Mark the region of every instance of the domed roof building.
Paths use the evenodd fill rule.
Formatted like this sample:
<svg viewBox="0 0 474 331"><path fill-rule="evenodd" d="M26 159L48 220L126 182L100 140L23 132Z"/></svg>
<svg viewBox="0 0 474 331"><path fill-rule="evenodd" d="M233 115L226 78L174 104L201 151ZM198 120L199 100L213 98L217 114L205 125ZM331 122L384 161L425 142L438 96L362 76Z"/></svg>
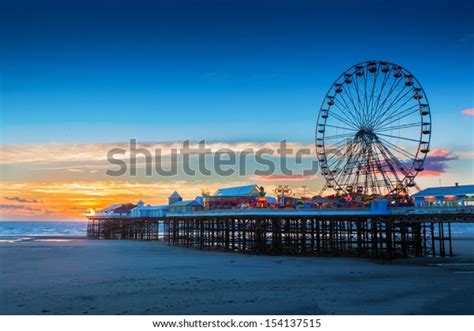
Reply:
<svg viewBox="0 0 474 331"><path fill-rule="evenodd" d="M175 191L169 196L168 200L168 204L171 205L177 202L182 201L182 196L176 191Z"/></svg>

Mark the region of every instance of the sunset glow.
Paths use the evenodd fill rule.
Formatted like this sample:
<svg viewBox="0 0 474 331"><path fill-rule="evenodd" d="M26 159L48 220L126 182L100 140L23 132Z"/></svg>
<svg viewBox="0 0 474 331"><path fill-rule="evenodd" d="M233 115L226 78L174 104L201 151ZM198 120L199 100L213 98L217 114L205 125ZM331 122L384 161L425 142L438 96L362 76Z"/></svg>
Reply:
<svg viewBox="0 0 474 331"><path fill-rule="evenodd" d="M307 194L318 195L326 183L321 171L308 174L291 159L292 175L278 169L270 174L255 173L259 167L253 160L246 164L247 173L221 176L215 174L190 176L180 172L173 176L145 175L146 158L140 154L136 159L137 175L109 176L106 171L118 168L106 159L112 149L124 149L115 159L130 167L130 141L151 152L154 170L157 150L161 152L163 167L169 166L172 152L182 149L184 140L195 144L203 140L211 150L228 149L237 155L248 149L278 149L283 140L292 149L309 149L302 158L304 167L317 160L315 138L317 121L329 88L337 77L352 65L366 61L381 60L402 66L416 78L424 95L393 92L393 113L404 112L405 103L417 101L430 108L429 123L408 123L400 130L409 130L393 143L400 151L415 154L420 133L429 132L429 152L415 183L420 187L474 183L474 158L473 143L474 121L472 59L472 34L468 10L462 5L439 2L427 4L422 2L361 5L357 2L305 1L300 3L272 1L242 3L237 1L195 2L179 5L159 1L147 7L124 2L98 3L55 1L48 5L41 1L13 2L4 3L2 46L0 61L3 70L0 81L0 215L2 219L84 219L84 215L114 203L143 201L147 204L165 203L169 194L177 189L185 199L192 199L205 190L212 192L220 187L250 184L263 185L270 196L277 185L290 185L295 195ZM383 131L385 138L401 135L395 123ZM338 149L326 143L325 152L330 153ZM447 16L440 25L440 12ZM393 116L389 111L378 119ZM395 122L409 120L401 115ZM410 116L424 113L416 109ZM394 100L406 95L408 100Z"/></svg>

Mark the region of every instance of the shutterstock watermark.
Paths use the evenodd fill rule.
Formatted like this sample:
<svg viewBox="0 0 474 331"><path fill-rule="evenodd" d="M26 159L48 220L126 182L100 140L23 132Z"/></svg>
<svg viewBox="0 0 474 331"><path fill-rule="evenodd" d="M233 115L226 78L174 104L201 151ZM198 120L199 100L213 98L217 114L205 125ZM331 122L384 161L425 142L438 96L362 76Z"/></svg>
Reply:
<svg viewBox="0 0 474 331"><path fill-rule="evenodd" d="M111 166L105 173L109 176L115 177L124 175L137 176L139 169L146 176L158 175L164 177L169 177L181 174L189 176L219 176L226 177L235 175L244 176L250 175L261 176L300 176L309 177L318 174L318 163L314 147L295 144L289 144L285 139L277 143L265 144L259 148L229 144L235 148L224 147L215 143L207 144L205 140L197 142L184 141L178 144L138 144L136 139L131 139L127 148L119 147L110 149L107 154L107 159Z"/></svg>

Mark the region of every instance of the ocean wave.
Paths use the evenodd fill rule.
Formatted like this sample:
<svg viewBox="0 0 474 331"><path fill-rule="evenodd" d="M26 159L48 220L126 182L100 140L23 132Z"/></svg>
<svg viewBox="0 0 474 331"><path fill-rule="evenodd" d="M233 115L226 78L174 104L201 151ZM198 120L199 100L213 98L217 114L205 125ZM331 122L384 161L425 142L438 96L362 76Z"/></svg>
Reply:
<svg viewBox="0 0 474 331"><path fill-rule="evenodd" d="M5 240L11 240L11 238L1 238L4 237L18 237L15 239L21 239L21 237L26 237L57 236L84 237L87 233L87 222L56 221L0 221L0 239Z"/></svg>

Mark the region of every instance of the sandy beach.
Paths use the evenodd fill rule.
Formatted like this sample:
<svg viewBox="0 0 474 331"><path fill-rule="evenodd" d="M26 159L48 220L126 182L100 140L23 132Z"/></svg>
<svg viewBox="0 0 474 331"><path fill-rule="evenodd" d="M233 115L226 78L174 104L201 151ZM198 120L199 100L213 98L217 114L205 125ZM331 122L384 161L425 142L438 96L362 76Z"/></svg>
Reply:
<svg viewBox="0 0 474 331"><path fill-rule="evenodd" d="M271 256L257 256L217 252L202 251L170 246L154 242L124 241L105 241L81 239L69 239L57 241L0 242L0 314L7 314L474 314L474 240L470 238L455 239L453 243L457 256L453 258L413 259L386 262L367 259Z"/></svg>

